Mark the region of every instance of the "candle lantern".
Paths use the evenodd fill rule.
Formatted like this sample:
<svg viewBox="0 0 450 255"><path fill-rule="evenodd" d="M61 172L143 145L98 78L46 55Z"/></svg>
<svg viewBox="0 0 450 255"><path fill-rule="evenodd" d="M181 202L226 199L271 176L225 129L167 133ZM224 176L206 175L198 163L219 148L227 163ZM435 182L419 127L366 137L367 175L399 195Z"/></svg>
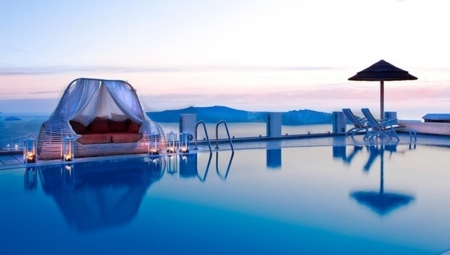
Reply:
<svg viewBox="0 0 450 255"><path fill-rule="evenodd" d="M189 151L189 147L191 134L189 133L183 132L185 133L181 133L180 138L180 153L188 153Z"/></svg>
<svg viewBox="0 0 450 255"><path fill-rule="evenodd" d="M167 136L168 136L168 147L167 152L170 153L176 153L177 141L177 134L171 131Z"/></svg>
<svg viewBox="0 0 450 255"><path fill-rule="evenodd" d="M151 134L149 135L148 136L148 154L153 155L159 155L158 142L159 135Z"/></svg>
<svg viewBox="0 0 450 255"><path fill-rule="evenodd" d="M36 163L36 154L37 150L36 139L31 135L30 135L24 139L23 144L23 159L24 163Z"/></svg>
<svg viewBox="0 0 450 255"><path fill-rule="evenodd" d="M62 150L63 158L62 158L64 162L69 162L74 160L74 143L75 145L74 137L70 135L63 137L63 146Z"/></svg>

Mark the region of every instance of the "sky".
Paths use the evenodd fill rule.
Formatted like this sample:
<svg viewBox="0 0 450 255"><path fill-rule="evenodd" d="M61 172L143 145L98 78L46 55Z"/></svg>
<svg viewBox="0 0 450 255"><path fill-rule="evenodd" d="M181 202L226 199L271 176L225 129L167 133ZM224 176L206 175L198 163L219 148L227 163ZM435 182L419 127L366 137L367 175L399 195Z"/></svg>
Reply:
<svg viewBox="0 0 450 255"><path fill-rule="evenodd" d="M238 0L216 1L199 0L133 1L101 0L56 1L0 0L0 112L52 113L68 84L73 80L81 77L125 80L135 87L143 105L148 112L188 107L222 105L250 111L282 111L308 109L330 112L350 107L355 110L369 106L374 113L379 112L379 82L347 81L350 77L382 59L416 76L418 81L385 82L385 111L397 111L400 118L420 118L427 113L450 113L450 22L448 18L449 0L342 0L338 1L328 0Z"/></svg>

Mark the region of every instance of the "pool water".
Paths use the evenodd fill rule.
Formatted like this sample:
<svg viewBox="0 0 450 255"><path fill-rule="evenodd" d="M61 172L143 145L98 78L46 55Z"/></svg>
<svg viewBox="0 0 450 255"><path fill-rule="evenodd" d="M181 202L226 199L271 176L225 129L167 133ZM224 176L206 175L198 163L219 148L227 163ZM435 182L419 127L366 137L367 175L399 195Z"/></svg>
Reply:
<svg viewBox="0 0 450 255"><path fill-rule="evenodd" d="M450 163L447 159L450 148L419 145L312 147L226 151L185 155L164 156L155 158L137 157L130 159L111 158L102 162L85 162L68 165L55 165L0 171L0 254L303 254L440 254L450 249L450 184Z"/></svg>

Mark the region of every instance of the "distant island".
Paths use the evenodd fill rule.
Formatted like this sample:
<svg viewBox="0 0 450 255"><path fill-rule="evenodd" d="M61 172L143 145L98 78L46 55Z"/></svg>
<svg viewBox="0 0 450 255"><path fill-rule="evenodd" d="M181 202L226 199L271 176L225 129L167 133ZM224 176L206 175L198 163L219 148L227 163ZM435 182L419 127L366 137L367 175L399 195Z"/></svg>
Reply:
<svg viewBox="0 0 450 255"><path fill-rule="evenodd" d="M168 110L156 112L147 112L146 114L153 120L157 122L178 122L181 114L196 114L197 121L202 120L207 123L216 123L222 120L232 123L235 122L266 122L268 112L253 112L235 109L223 106L199 107L192 107L176 110ZM282 112L282 125L301 125L324 124L331 124L333 120L332 114L330 113L321 112L306 109L296 110L286 112Z"/></svg>
<svg viewBox="0 0 450 255"><path fill-rule="evenodd" d="M15 121L22 120L18 117L16 117L10 116L12 117L7 117L3 120L8 121Z"/></svg>

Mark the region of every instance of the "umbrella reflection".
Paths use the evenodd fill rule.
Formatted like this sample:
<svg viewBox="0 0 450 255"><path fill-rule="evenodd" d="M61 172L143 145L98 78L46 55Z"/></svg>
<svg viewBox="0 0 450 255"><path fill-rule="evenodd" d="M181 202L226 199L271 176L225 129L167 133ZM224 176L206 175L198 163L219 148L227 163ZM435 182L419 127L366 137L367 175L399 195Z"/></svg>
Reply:
<svg viewBox="0 0 450 255"><path fill-rule="evenodd" d="M39 168L39 175L44 192L54 199L69 226L79 232L89 232L105 228L129 224L137 214L143 197L150 186L161 178L163 174L163 162L159 157L147 160L141 159L116 160L107 162L89 162L77 163L69 165L43 166Z"/></svg>
<svg viewBox="0 0 450 255"><path fill-rule="evenodd" d="M380 186L378 191L359 191L351 192L350 197L354 198L358 202L370 208L374 212L381 216L385 216L394 210L400 207L408 204L416 198L410 196L410 195L392 192L385 192L384 187L384 153L387 149L391 154L398 151L396 145L381 145L379 146L369 146L369 159L365 165L364 170L368 171L377 157L380 156L381 161L380 164Z"/></svg>

